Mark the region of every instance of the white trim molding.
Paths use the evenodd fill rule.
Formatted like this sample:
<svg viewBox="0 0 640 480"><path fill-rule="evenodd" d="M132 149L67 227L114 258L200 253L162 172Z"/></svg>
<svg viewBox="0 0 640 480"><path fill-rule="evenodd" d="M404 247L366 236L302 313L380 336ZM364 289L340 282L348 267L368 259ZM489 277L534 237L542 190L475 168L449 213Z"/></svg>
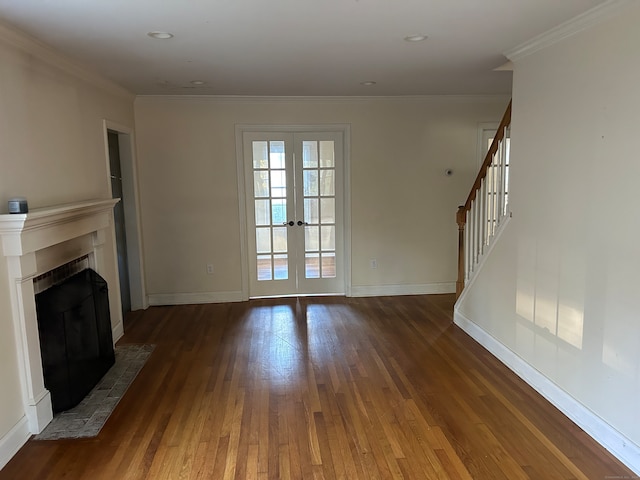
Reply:
<svg viewBox="0 0 640 480"><path fill-rule="evenodd" d="M0 469L2 469L27 441L30 437L29 424L27 417L23 416L15 426L0 439Z"/></svg>
<svg viewBox="0 0 640 480"><path fill-rule="evenodd" d="M416 295L444 294L455 293L455 282L444 282L442 283L419 284L401 285L376 285L372 286L360 285L353 285L351 289L351 297L385 296Z"/></svg>
<svg viewBox="0 0 640 480"><path fill-rule="evenodd" d="M361 103L368 103L400 102L413 103L421 101L439 102L456 102L465 103L470 99L490 103L500 100L507 102L511 99L511 94L480 94L426 95L380 96L261 96L239 95L195 95L173 94L142 94L136 96L136 102L143 102L147 99L170 102L174 101L181 102L192 102L200 104L204 102L225 104L226 103L259 103L264 104L287 103L306 102L354 104Z"/></svg>
<svg viewBox="0 0 640 480"><path fill-rule="evenodd" d="M634 3L634 0L608 0L601 4L523 43L503 53L507 58L514 62L557 43L567 38L596 25L612 17L621 11L625 7Z"/></svg>
<svg viewBox="0 0 640 480"><path fill-rule="evenodd" d="M120 339L124 336L124 328L123 323L118 323L118 324L112 327L112 337L114 345Z"/></svg>
<svg viewBox="0 0 640 480"><path fill-rule="evenodd" d="M459 311L457 306L454 311L454 323L463 330L559 410L623 463L640 476L640 447L633 442L575 399L544 375Z"/></svg>

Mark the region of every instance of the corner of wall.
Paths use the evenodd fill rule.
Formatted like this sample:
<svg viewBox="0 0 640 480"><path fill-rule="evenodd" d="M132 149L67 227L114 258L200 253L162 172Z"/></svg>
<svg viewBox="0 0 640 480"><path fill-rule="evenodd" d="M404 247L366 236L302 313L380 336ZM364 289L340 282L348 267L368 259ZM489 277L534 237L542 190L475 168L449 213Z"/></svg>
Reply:
<svg viewBox="0 0 640 480"><path fill-rule="evenodd" d="M0 40L18 50L29 55L32 55L48 65L89 83L119 97L124 98L133 102L135 98L134 94L112 81L71 60L35 38L0 21Z"/></svg>

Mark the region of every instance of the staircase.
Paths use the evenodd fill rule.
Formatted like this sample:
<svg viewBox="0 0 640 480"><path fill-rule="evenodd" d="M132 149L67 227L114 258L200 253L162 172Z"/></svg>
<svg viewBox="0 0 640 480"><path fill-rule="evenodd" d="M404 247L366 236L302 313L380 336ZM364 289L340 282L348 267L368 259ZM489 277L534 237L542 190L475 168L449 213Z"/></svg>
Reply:
<svg viewBox="0 0 640 480"><path fill-rule="evenodd" d="M456 284L456 297L460 296L465 286L473 277L479 266L481 261L493 243L500 228L509 216L508 197L511 108L511 101L505 112L499 127L465 203L459 207L456 216L459 231L458 238L458 276Z"/></svg>

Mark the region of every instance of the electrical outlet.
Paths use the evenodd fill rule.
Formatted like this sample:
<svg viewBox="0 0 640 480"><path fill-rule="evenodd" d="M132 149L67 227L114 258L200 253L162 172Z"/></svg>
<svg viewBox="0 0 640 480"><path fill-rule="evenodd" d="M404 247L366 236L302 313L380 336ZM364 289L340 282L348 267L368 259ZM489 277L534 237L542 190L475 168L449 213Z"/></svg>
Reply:
<svg viewBox="0 0 640 480"><path fill-rule="evenodd" d="M214 268L213 264L207 264L206 267L207 274L211 274L210 275L214 273Z"/></svg>
<svg viewBox="0 0 640 480"><path fill-rule="evenodd" d="M378 268L378 264L377 259L371 259L370 262L370 268L375 270L376 269Z"/></svg>

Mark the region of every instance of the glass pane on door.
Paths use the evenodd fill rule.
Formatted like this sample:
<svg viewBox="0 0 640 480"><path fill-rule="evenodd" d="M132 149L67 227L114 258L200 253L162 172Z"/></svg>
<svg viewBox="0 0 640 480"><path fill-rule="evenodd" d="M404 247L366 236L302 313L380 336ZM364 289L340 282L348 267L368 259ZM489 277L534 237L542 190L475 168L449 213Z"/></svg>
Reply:
<svg viewBox="0 0 640 480"><path fill-rule="evenodd" d="M257 275L257 281L287 280L289 276L287 223L287 175L285 157L285 146L284 141L252 141L253 163L253 197L255 216L255 235Z"/></svg>
<svg viewBox="0 0 640 480"><path fill-rule="evenodd" d="M303 196L305 223L306 221L304 240L305 278L336 278L336 231L335 198L336 194L335 171L335 148L334 141L318 141L304 140L302 147L303 160L302 165Z"/></svg>

